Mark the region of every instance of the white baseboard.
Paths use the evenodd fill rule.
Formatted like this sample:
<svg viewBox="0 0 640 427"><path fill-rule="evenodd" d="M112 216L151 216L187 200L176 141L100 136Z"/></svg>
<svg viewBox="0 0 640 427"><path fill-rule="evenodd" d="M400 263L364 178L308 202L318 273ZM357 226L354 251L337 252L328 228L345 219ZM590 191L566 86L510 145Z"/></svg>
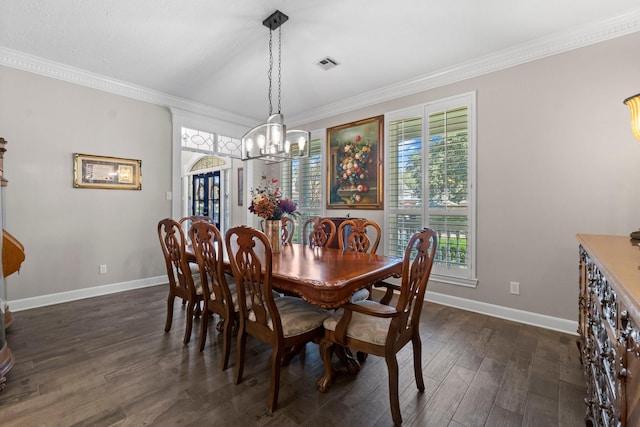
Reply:
<svg viewBox="0 0 640 427"><path fill-rule="evenodd" d="M574 321L516 309L491 304L467 299L434 292L427 291L425 299L428 301L461 309L517 322L573 335L577 335L578 323Z"/></svg>
<svg viewBox="0 0 640 427"><path fill-rule="evenodd" d="M142 279L87 288L34 297L19 299L8 301L9 308L13 312L67 302L130 290L148 287L167 283L167 277L166 276L160 276Z"/></svg>
<svg viewBox="0 0 640 427"><path fill-rule="evenodd" d="M434 292L427 291L426 300L432 302L517 322L565 333L577 336L578 323L574 321L496 305ZM88 288L34 297L8 301L9 308L14 312L87 298L168 283L165 275L155 277Z"/></svg>

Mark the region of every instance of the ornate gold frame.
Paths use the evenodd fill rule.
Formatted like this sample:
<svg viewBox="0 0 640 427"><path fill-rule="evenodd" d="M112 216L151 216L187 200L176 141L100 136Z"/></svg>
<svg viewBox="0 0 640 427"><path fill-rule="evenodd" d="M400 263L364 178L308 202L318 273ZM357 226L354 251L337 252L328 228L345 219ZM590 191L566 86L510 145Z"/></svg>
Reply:
<svg viewBox="0 0 640 427"><path fill-rule="evenodd" d="M141 190L142 181L141 168L141 160L99 156L73 153L74 165L74 188L120 189L137 190Z"/></svg>

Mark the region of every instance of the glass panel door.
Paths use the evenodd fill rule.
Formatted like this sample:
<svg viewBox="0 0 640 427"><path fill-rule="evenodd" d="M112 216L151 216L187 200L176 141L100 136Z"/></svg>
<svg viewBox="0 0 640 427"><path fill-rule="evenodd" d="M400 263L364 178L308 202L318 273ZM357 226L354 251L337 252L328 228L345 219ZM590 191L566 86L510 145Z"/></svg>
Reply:
<svg viewBox="0 0 640 427"><path fill-rule="evenodd" d="M207 216L211 218L218 229L220 229L221 203L221 180L220 171L215 171L202 174L192 175L192 200L191 215Z"/></svg>

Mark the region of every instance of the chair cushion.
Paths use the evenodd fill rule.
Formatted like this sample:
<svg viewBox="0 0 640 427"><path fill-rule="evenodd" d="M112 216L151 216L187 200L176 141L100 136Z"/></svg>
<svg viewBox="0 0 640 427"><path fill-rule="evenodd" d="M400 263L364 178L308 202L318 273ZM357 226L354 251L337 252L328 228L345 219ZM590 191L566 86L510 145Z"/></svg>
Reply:
<svg viewBox="0 0 640 427"><path fill-rule="evenodd" d="M238 300L238 295L237 288L235 282L230 282L232 283L228 283L229 288L231 293L234 309L237 313L239 311ZM248 310L251 310L251 302L249 296L245 299L246 305ZM279 298L283 295L277 292L272 290L272 294L275 299ZM215 299L213 294L211 294L212 299Z"/></svg>
<svg viewBox="0 0 640 427"><path fill-rule="evenodd" d="M370 294L369 290L365 288L364 288L357 291L352 295L351 299L351 303L354 303L368 299Z"/></svg>
<svg viewBox="0 0 640 427"><path fill-rule="evenodd" d="M322 325L324 319L330 316L330 312L326 310L307 303L300 298L286 296L282 296L274 300L280 314L284 337L297 336L317 328ZM249 320L255 321L255 315L253 311L249 315ZM268 319L268 328L273 329L272 319Z"/></svg>
<svg viewBox="0 0 640 427"><path fill-rule="evenodd" d="M363 314L354 311L347 330L347 336L354 339L378 345L384 345L386 341L391 319L387 318L380 318ZM343 315L344 309L338 309L334 314L323 322L325 329L335 331L337 324ZM388 311L394 311L394 308L371 300L364 300L357 303L359 305L370 307L375 310L383 312Z"/></svg>
<svg viewBox="0 0 640 427"><path fill-rule="evenodd" d="M197 263L193 262L189 262L188 264L192 274L199 274L199 266Z"/></svg>
<svg viewBox="0 0 640 427"><path fill-rule="evenodd" d="M196 290L196 294L198 295L202 295L203 293L201 282L200 274L199 273L197 274L192 274L192 278L194 286Z"/></svg>

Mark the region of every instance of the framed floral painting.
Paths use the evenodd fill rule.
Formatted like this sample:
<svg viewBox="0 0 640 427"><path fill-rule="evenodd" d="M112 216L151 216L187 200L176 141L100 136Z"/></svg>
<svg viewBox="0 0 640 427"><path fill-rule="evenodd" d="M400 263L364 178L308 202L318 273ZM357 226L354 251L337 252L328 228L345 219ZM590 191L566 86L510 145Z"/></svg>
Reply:
<svg viewBox="0 0 640 427"><path fill-rule="evenodd" d="M382 164L383 142L383 116L378 116L327 129L328 176L327 191L327 208L370 209L383 209L383 175Z"/></svg>

